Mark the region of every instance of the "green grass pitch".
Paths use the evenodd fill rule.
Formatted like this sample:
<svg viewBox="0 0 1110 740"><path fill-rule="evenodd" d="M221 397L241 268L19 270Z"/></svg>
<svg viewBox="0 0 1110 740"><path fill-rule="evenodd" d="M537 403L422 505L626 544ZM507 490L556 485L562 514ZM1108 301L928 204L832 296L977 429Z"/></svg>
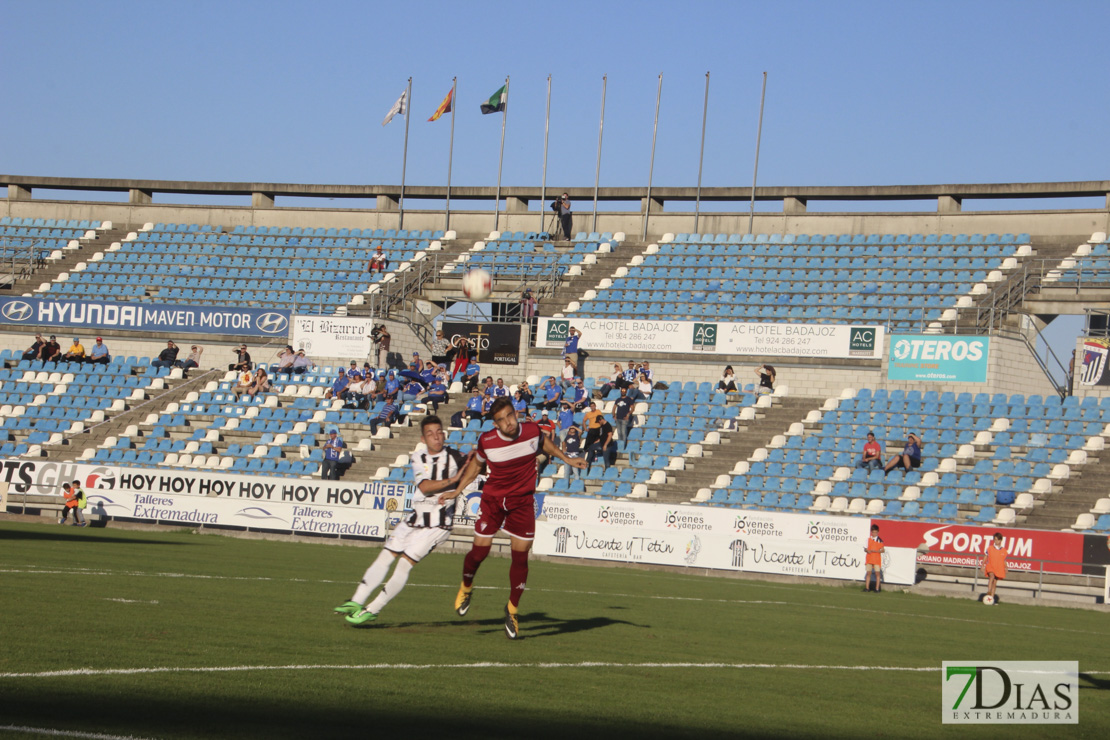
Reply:
<svg viewBox="0 0 1110 740"><path fill-rule="evenodd" d="M1010 605L988 608L970 600L932 598L900 593L863 594L859 584L804 585L534 561L521 610L521 641L506 640L501 623L507 592L508 559L491 558L482 566L470 615L460 620L452 611L463 555L433 553L413 571L407 588L369 628L350 628L331 608L345 600L378 550L313 543L247 540L177 531L97 530L0 522L0 726L157 738L242 737L556 737L567 740L577 731L604 737L1045 737L1106 737L1110 729L1110 643L1105 612ZM1079 660L1081 679L1079 726L943 726L940 712L941 660ZM7 729L0 736L22 736L24 731Z"/></svg>

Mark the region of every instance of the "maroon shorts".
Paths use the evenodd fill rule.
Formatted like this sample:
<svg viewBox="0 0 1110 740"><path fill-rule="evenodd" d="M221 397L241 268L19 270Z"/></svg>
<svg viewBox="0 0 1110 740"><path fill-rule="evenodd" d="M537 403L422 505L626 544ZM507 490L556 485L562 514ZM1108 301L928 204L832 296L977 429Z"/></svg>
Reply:
<svg viewBox="0 0 1110 740"><path fill-rule="evenodd" d="M475 532L478 536L491 537L503 528L511 536L524 540L533 540L535 532L535 521L534 498L532 494L504 497L493 497L485 495L481 496L479 518L475 526Z"/></svg>

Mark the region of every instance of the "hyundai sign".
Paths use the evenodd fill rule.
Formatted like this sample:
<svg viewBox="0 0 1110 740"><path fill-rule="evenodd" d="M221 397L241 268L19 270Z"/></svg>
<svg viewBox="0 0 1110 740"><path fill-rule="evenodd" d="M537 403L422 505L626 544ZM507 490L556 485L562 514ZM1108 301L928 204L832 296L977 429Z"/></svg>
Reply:
<svg viewBox="0 0 1110 740"><path fill-rule="evenodd" d="M921 335L893 335L889 341L887 379L924 382L962 382L985 383L987 378L990 338L985 336Z"/></svg>
<svg viewBox="0 0 1110 740"><path fill-rule="evenodd" d="M102 330L109 329L138 331L163 334L224 334L261 337L285 337L289 334L290 312L261 308L227 307L84 300L57 300L42 298L12 297L0 299L0 324L11 326L45 326L72 329Z"/></svg>

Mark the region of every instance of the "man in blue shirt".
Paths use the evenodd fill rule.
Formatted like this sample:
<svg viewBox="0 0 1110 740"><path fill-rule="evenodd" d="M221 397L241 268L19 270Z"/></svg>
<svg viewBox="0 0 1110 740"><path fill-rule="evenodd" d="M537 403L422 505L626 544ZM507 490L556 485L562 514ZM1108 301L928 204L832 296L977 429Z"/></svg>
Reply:
<svg viewBox="0 0 1110 740"><path fill-rule="evenodd" d="M399 407L396 401L393 397L389 397L378 415L370 420L369 424L371 431L371 435L376 434L379 426L392 424L396 419Z"/></svg>
<svg viewBox="0 0 1110 740"><path fill-rule="evenodd" d="M390 370L387 377L385 388L385 394L388 399L396 399L398 393L400 389L400 384L395 376L394 371Z"/></svg>
<svg viewBox="0 0 1110 740"><path fill-rule="evenodd" d="M471 363L467 365L465 372L466 374L466 378L464 382L465 390L470 391L476 389L480 380L480 366L476 363Z"/></svg>
<svg viewBox="0 0 1110 740"><path fill-rule="evenodd" d="M483 420L483 398L475 388L467 403L465 412L468 420Z"/></svg>
<svg viewBox="0 0 1110 740"><path fill-rule="evenodd" d="M329 431L329 439L325 442L324 449L324 460L322 468L322 478L325 480L338 480L338 464L342 449L346 447L345 442L338 435L338 431L334 428Z"/></svg>
<svg viewBox="0 0 1110 740"><path fill-rule="evenodd" d="M560 409L558 416L558 425L559 433L564 439L569 430L574 425L574 412L568 403L564 401Z"/></svg>
<svg viewBox="0 0 1110 740"><path fill-rule="evenodd" d="M330 399L335 398L340 399L344 399L350 379L344 371L340 369L337 377L330 388L325 391L325 399Z"/></svg>
<svg viewBox="0 0 1110 740"><path fill-rule="evenodd" d="M509 389L504 386L504 382L502 378L498 378L492 392L495 398L509 395Z"/></svg>
<svg viewBox="0 0 1110 740"><path fill-rule="evenodd" d="M438 379L434 379L428 389L427 395L419 402L426 404L431 404L433 409L433 414L437 414L439 405L448 401L446 386Z"/></svg>
<svg viewBox="0 0 1110 740"><path fill-rule="evenodd" d="M96 337L95 343L92 347L89 355L87 361L93 364L108 364L110 361L109 351L101 337Z"/></svg>
<svg viewBox="0 0 1110 740"><path fill-rule="evenodd" d="M579 359L578 355L579 349L579 340L580 336L574 326L568 329L568 336L564 343L563 354L563 359L569 359L573 366L577 369Z"/></svg>
<svg viewBox="0 0 1110 740"><path fill-rule="evenodd" d="M562 445L564 453L569 458L574 459L582 456L582 440L580 431L577 425L572 424L567 431ZM571 479L581 479L582 475L582 471L572 466L568 466Z"/></svg>
<svg viewBox="0 0 1110 740"><path fill-rule="evenodd" d="M414 380L410 380L410 382L405 385L401 397L401 403L416 401L424 391L424 387L418 382Z"/></svg>
<svg viewBox="0 0 1110 740"><path fill-rule="evenodd" d="M884 473L889 473L889 471L896 467L900 467L908 472L921 466L921 438L912 432L908 434L907 441L902 453L891 458L884 467Z"/></svg>
<svg viewBox="0 0 1110 740"><path fill-rule="evenodd" d="M576 378L576 383L574 387L574 393L572 401L573 409L576 411L584 410L588 405L589 401L589 394L583 382L582 378Z"/></svg>
<svg viewBox="0 0 1110 740"><path fill-rule="evenodd" d="M553 410L558 408L562 395L562 391L556 383L553 377L549 377L546 385L543 389L544 393L544 400L539 405L540 408L546 410Z"/></svg>

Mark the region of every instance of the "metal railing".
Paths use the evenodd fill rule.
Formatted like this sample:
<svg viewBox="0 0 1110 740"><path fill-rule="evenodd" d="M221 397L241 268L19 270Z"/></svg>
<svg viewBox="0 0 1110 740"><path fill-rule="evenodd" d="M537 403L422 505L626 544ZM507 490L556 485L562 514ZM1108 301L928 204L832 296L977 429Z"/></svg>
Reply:
<svg viewBox="0 0 1110 740"><path fill-rule="evenodd" d="M10 275L12 281L33 275L37 268L44 266L48 252L42 242L36 242L24 239L14 239L5 238L0 240L0 273Z"/></svg>
<svg viewBox="0 0 1110 740"><path fill-rule="evenodd" d="M1041 599L1043 595L1045 574L1069 578L1083 578L1085 582L1084 587L1093 589L1099 586L1091 580L1100 578L1104 581L1103 590L1107 587L1107 575L1100 576L1084 573L1067 573L1050 569L1046 571L1045 565L1057 565L1082 566L1082 563L1027 557L1007 558L1008 570L1013 573L1036 573L1038 577L1036 597ZM938 550L924 550L917 553L916 565L933 565L956 568L972 568L974 572L972 582L973 589L978 589L983 557L980 553ZM921 557L930 555L946 556L975 561L974 563L958 562L922 562ZM1038 565L1036 570L1013 567L1012 562L1031 563Z"/></svg>

